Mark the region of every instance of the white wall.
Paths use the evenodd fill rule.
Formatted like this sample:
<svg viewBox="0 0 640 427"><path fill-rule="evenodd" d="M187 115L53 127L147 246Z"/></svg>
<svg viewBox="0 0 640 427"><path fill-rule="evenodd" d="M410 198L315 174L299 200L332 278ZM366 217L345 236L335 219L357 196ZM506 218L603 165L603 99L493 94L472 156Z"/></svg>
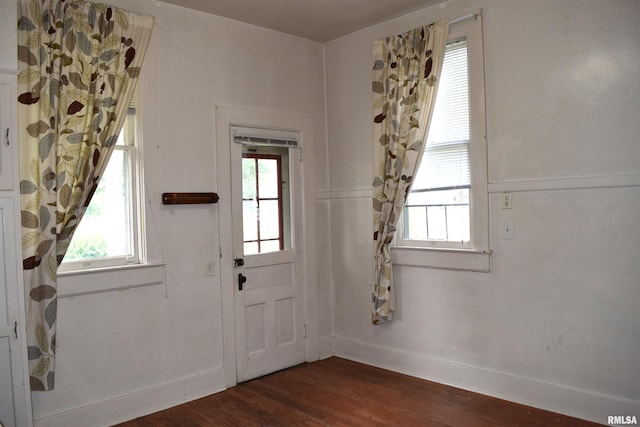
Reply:
<svg viewBox="0 0 640 427"><path fill-rule="evenodd" d="M17 2L13 0L0 0L0 11L2 12L0 15L0 69L11 70L15 70L17 67L17 57L16 28L15 23L17 19Z"/></svg>
<svg viewBox="0 0 640 427"><path fill-rule="evenodd" d="M640 140L640 25L640 4L636 1L607 1L453 0L340 38L326 45L327 105L333 281L336 297L336 353L400 371L605 423L607 415L640 413L640 384L637 380L640 320ZM370 284L372 279L370 186L372 173L371 95L371 41L441 19L461 16L483 7L489 164L491 273L477 273L397 266L398 311L391 325L370 325ZM515 221L515 240L500 240L498 230L507 218ZM513 210L501 210L500 192L513 191Z"/></svg>
<svg viewBox="0 0 640 427"><path fill-rule="evenodd" d="M151 261L166 261L166 280L161 284L119 291L61 298L58 311L59 317L56 389L48 393L33 393L35 425L102 425L217 391L224 387L221 310L222 302L220 276L205 277L205 263L219 260L218 225L218 205L182 206L161 206L160 193L168 191L217 191L214 107L220 105L291 113L312 117L314 125L314 151L307 160L314 163L315 177L311 177L320 188L327 188L326 145L324 109L323 48L320 44L234 21L148 0L112 0L113 5L154 15L156 23L151 46L143 68L141 102L144 153L148 203L147 218ZM332 299L328 280L319 284L320 299ZM327 227L322 217L317 220L318 228L325 231ZM321 312L321 323L326 324L326 319L331 313ZM60 288L65 289L66 279L60 278ZM93 281L102 279L89 276L86 280Z"/></svg>

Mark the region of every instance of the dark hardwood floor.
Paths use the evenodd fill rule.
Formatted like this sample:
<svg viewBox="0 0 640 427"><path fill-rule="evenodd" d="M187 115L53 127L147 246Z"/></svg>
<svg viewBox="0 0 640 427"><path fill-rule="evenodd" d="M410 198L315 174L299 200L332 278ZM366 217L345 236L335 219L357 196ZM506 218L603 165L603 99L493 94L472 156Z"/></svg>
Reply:
<svg viewBox="0 0 640 427"><path fill-rule="evenodd" d="M596 424L412 377L339 358L333 357L317 362L298 366L241 384L226 391L122 424L121 427L142 427L265 426L466 426L518 427L529 426L596 426Z"/></svg>

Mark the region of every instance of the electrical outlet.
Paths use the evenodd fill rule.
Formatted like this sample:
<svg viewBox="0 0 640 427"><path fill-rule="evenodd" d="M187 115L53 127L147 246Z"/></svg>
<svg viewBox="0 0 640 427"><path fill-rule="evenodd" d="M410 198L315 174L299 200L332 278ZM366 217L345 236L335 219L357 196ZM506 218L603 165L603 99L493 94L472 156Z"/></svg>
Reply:
<svg viewBox="0 0 640 427"><path fill-rule="evenodd" d="M507 220L503 222L501 230L501 237L502 239L506 239L513 240L514 238L514 222L511 218L511 220Z"/></svg>
<svg viewBox="0 0 640 427"><path fill-rule="evenodd" d="M512 207L512 193L508 192L506 192L502 194L502 209L511 209Z"/></svg>

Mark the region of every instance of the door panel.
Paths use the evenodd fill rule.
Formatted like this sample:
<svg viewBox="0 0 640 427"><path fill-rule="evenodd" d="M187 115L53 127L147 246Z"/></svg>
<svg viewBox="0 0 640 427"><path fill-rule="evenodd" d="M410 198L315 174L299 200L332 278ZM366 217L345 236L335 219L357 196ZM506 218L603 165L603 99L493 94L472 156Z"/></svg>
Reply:
<svg viewBox="0 0 640 427"><path fill-rule="evenodd" d="M282 347L293 344L295 340L295 331L293 327L295 323L294 298L286 298L275 301L276 339L276 347Z"/></svg>
<svg viewBox="0 0 640 427"><path fill-rule="evenodd" d="M250 291L256 289L281 285L293 286L293 263L289 263L287 264L279 264L245 268L244 273L247 278L247 282L245 284L245 290Z"/></svg>
<svg viewBox="0 0 640 427"><path fill-rule="evenodd" d="M262 303L251 305L245 305L245 318L246 324L253 325L253 327L248 329L246 337L247 343L247 353L250 355L266 350L266 332L264 327L266 322L265 309L266 304Z"/></svg>

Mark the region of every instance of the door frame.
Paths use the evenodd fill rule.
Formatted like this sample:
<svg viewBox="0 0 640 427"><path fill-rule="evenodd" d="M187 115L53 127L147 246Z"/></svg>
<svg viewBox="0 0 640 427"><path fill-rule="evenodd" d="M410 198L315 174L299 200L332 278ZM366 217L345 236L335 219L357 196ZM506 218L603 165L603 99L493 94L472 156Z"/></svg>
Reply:
<svg viewBox="0 0 640 427"><path fill-rule="evenodd" d="M0 195L0 252L3 256L0 268L0 273L5 283L8 325L10 330L8 334L11 369L11 386L13 390L13 408L16 426L33 426L33 413L31 403L31 391L29 385L29 369L27 355L26 330L26 304L23 289L22 259L21 254L21 240L16 239L15 220L19 214L19 204L13 198ZM10 328L13 322L14 327Z"/></svg>
<svg viewBox="0 0 640 427"><path fill-rule="evenodd" d="M231 187L231 144L235 143L231 135L231 126L251 127L300 133L299 149L301 154L302 240L302 290L304 311L303 316L306 327L305 360L310 361L318 360L319 356L316 266L313 161L305 161L305 157L311 156L313 149L313 120L309 117L286 113L255 110L222 106L215 106L215 133L217 180L217 192L220 198L218 205L218 229L220 258L219 262L221 303L222 307L223 363L226 388L237 385L236 331L235 322L235 286L233 266L233 249Z"/></svg>

